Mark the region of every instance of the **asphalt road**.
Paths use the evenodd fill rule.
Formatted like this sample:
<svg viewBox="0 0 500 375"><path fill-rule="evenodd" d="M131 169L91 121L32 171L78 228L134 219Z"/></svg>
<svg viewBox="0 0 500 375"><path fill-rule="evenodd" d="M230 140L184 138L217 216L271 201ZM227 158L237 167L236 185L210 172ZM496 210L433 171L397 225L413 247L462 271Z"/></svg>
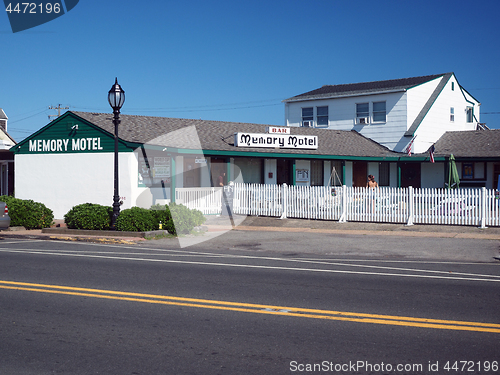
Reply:
<svg viewBox="0 0 500 375"><path fill-rule="evenodd" d="M4 239L0 244L0 374L280 374L303 373L360 374L500 374L498 347L500 335L500 271L498 262L446 261L411 255L411 249L425 246L426 240L413 239L407 243L390 240L388 253L363 255L360 250L373 248L372 238L348 237L336 242L336 252L323 250L332 247L332 238L306 238L289 242L262 233L243 240L239 233L232 232L194 247L180 249L171 241L151 241L138 245L100 245L87 243ZM499 246L493 241L475 241L475 248ZM396 248L406 248L406 256L395 256ZM454 240L457 248L465 247L464 240ZM453 242L442 242L443 247L452 248ZM348 252L355 243L355 255Z"/></svg>

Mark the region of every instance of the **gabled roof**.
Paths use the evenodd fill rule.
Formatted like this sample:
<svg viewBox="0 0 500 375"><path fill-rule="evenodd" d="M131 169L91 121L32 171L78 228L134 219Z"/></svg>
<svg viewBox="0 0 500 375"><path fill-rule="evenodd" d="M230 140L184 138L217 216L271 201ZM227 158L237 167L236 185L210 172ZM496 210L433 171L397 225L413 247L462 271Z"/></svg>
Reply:
<svg viewBox="0 0 500 375"><path fill-rule="evenodd" d="M268 125L202 120L126 115L120 115L119 138L124 141L136 144L147 144L184 149L201 149L206 153L216 154L220 151L224 154L257 153L261 156L281 154L305 155L341 156L355 159L359 157L368 158L397 158L403 154L394 152L354 131L343 131L323 129L297 127L289 128L293 134L302 135L318 135L318 150L312 150L268 148L243 148L234 146L234 133L240 132L251 133L265 133ZM114 134L114 127L111 114L80 112L70 112L110 133Z"/></svg>
<svg viewBox="0 0 500 375"><path fill-rule="evenodd" d="M435 143L435 154L438 155L448 156L452 153L457 158L500 158L500 129L496 129L494 130L458 131L447 132Z"/></svg>
<svg viewBox="0 0 500 375"><path fill-rule="evenodd" d="M391 92L404 91L416 86L423 84L446 75L450 76L454 73L446 73L442 74L424 76L389 80L346 84L330 85L326 85L319 88L284 100L284 102L290 102L317 99L322 99L371 94Z"/></svg>
<svg viewBox="0 0 500 375"><path fill-rule="evenodd" d="M9 119L8 118L2 108L0 108L0 119L5 120Z"/></svg>

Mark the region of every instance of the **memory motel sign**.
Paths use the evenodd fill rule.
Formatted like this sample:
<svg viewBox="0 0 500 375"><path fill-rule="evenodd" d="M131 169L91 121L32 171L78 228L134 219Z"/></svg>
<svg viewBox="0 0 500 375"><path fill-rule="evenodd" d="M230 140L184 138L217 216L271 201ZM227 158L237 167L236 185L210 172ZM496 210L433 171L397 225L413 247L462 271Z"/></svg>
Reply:
<svg viewBox="0 0 500 375"><path fill-rule="evenodd" d="M318 136L301 135L279 134L248 133L247 133L235 133L235 147L248 147L271 148L302 149L318 149Z"/></svg>

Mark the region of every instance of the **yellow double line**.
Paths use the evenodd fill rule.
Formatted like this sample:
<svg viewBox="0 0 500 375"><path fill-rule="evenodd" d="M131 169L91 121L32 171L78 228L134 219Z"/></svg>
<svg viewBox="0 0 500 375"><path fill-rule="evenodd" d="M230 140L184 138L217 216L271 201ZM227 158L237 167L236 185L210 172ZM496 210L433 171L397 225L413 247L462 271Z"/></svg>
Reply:
<svg viewBox="0 0 500 375"><path fill-rule="evenodd" d="M0 289L6 289L68 295L127 301L201 308L274 315L342 321L415 327L483 332L500 333L500 324L462 321L418 318L399 316L347 312L279 306L243 303L202 299L157 295L85 288L6 281L0 280Z"/></svg>

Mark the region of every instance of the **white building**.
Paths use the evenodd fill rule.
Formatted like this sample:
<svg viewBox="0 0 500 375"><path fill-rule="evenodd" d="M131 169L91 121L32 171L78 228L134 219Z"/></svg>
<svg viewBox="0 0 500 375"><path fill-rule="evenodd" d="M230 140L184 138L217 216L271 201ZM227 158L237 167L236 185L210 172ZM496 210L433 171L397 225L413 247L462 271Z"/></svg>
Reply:
<svg viewBox="0 0 500 375"><path fill-rule="evenodd" d="M295 127L311 127L341 130L354 130L394 151L404 152L413 138L412 153L425 153L446 131L457 131L476 130L480 121L480 103L461 86L453 73L382 81L334 85L328 85L284 100L286 126Z"/></svg>

